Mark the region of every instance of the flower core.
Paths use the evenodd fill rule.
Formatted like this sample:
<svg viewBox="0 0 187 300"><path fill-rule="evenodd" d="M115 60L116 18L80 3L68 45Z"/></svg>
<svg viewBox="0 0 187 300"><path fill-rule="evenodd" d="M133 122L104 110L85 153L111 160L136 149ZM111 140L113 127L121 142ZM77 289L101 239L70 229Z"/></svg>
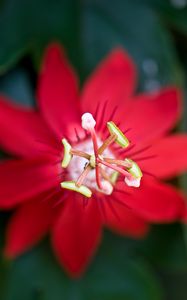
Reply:
<svg viewBox="0 0 187 300"><path fill-rule="evenodd" d="M127 148L130 144L127 138L116 125L113 121L107 122L107 127L109 131L109 136L104 142L98 137L94 129L96 122L90 113L86 113L82 115L82 126L90 135L90 139L84 142L80 143L73 148L66 139L62 139L62 143L64 147L64 156L62 162L62 168L66 168L71 179L70 181L65 181L61 183L61 187L70 190L80 193L89 198L92 196L92 190L108 195L112 193L118 178L120 174L124 177L124 181L128 186L139 187L141 179L143 175L138 165L132 160L128 158L121 160L116 158L111 150L112 143L116 143L123 148Z"/></svg>

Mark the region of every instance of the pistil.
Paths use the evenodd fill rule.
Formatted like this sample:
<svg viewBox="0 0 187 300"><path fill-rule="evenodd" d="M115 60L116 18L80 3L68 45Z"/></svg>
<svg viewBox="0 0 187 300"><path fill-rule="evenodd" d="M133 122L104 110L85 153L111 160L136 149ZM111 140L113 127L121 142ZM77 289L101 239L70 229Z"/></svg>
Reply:
<svg viewBox="0 0 187 300"><path fill-rule="evenodd" d="M96 124L96 122L93 117L90 113L84 113L82 117L82 127L89 132L90 132L93 144L94 151L96 163L95 167L96 181L97 184L99 189L102 189L102 185L101 184L99 171L98 158L98 146L96 133L94 128Z"/></svg>

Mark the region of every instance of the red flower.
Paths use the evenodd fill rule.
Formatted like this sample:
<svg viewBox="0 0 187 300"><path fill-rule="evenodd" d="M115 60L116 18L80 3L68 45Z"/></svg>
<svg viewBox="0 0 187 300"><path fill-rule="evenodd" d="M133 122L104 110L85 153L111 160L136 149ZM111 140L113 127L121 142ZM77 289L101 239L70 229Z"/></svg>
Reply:
<svg viewBox="0 0 187 300"><path fill-rule="evenodd" d="M114 50L99 66L87 81L80 96L79 96L76 76L58 45L53 45L48 48L44 60L38 88L38 109L27 109L16 106L3 96L0 97L0 143L4 149L16 155L18 159L1 162L0 167L0 207L4 209L17 208L7 228L5 254L10 257L15 257L34 245L50 230L51 240L56 256L68 272L73 276L80 275L98 246L101 236L102 224L117 232L137 238L145 235L151 222L170 222L180 218L184 207L183 195L173 187L158 180L165 179L187 169L187 159L186 155L187 135L167 135L178 120L181 110L180 91L172 86L154 93L134 95L136 72L134 64L126 53L121 49Z"/></svg>

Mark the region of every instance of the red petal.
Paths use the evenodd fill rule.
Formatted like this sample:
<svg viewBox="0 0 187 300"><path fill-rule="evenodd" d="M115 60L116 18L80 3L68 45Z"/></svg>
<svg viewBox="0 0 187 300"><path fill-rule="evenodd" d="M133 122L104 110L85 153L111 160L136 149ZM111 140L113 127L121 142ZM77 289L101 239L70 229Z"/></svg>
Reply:
<svg viewBox="0 0 187 300"><path fill-rule="evenodd" d="M181 94L179 90L173 87L171 87L160 91L148 94L144 94L136 97L134 99L130 104L128 110L121 109L121 115L118 115L119 120L124 124L126 128L132 128L128 135L131 140L140 146L141 142L150 142L159 137L165 134L168 130L172 129L178 120L181 112Z"/></svg>
<svg viewBox="0 0 187 300"><path fill-rule="evenodd" d="M43 160L43 162L41 158L36 160L24 160L8 161L0 164L0 180L1 184L0 193L0 208L10 208L24 201L30 200L37 195L44 192L53 187L59 187L58 167L56 167L48 161Z"/></svg>
<svg viewBox="0 0 187 300"><path fill-rule="evenodd" d="M105 212L106 216L104 221L107 227L108 226L113 231L123 235L128 236L135 238L140 238L144 237L147 233L149 228L148 224L141 218L135 214L132 210L124 206L124 204L117 201L119 200L112 197L106 197L104 201L103 200L103 204L105 207Z"/></svg>
<svg viewBox="0 0 187 300"><path fill-rule="evenodd" d="M61 48L59 44L51 44L48 48L44 57L43 65L41 74L39 82L38 92L38 96L40 104L41 109L46 120L55 131L57 135L61 138L64 131L69 125L71 123L76 121L80 122L80 117L78 111L78 94L77 81L74 73L66 58L64 53Z"/></svg>
<svg viewBox="0 0 187 300"><path fill-rule="evenodd" d="M103 60L94 72L90 77L86 83L83 91L82 100L82 108L84 112L88 111L94 114L100 105L99 113L100 117L104 118L103 113L105 109L106 120L110 116L114 108L129 101L129 97L132 93L134 91L136 79L136 72L135 67L131 59L128 55L123 49L119 48L111 52L106 59Z"/></svg>
<svg viewBox="0 0 187 300"><path fill-rule="evenodd" d="M8 99L3 96L0 96L0 145L6 150L14 154L20 155L25 157L29 157L39 151L40 145L37 140L43 141L46 143L52 143L53 139L51 138L50 131L46 123L43 121L41 116L35 111L31 109L22 108L14 104Z"/></svg>
<svg viewBox="0 0 187 300"><path fill-rule="evenodd" d="M169 178L178 175L178 174L187 170L187 156L186 152L187 146L187 135L172 135L157 141L143 156L148 156L149 157L153 156L153 158L142 160L139 164L142 170L148 171L152 173L156 176L162 178Z"/></svg>
<svg viewBox="0 0 187 300"><path fill-rule="evenodd" d="M43 202L39 201L38 202L34 201L35 202L30 202L23 205L16 211L11 219L7 229L6 236L6 244L4 252L7 257L11 257L13 258L21 254L29 249L37 243L48 231L53 219L54 215L53 209L49 203L44 201Z"/></svg>
<svg viewBox="0 0 187 300"><path fill-rule="evenodd" d="M57 221L53 231L53 242L54 250L58 258L62 264L71 276L75 277L79 276L84 271L87 264L88 264L96 249L100 240L101 232L101 223L99 211L98 212L97 204L94 199L89 199L87 204L84 208L83 202L85 198L75 196L72 192L66 200L65 206L62 211L62 212Z"/></svg>
<svg viewBox="0 0 187 300"><path fill-rule="evenodd" d="M118 184L118 188L123 192L115 192L114 196L127 205L132 208L134 212L146 220L152 222L168 222L181 219L182 212L184 208L184 199L181 193L173 187L169 185L163 184L155 180L144 178L140 187L141 188L129 188L125 187L125 184L121 183ZM130 194L126 194L127 191Z"/></svg>

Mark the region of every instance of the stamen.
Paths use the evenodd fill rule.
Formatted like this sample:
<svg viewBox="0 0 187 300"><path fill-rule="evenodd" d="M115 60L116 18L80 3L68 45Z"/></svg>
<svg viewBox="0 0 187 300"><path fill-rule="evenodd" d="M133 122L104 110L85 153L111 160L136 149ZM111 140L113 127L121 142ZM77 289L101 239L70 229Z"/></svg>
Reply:
<svg viewBox="0 0 187 300"><path fill-rule="evenodd" d="M98 159L99 163L100 163L118 172L125 176L129 176L129 173L123 169L119 167L115 166L114 166L111 164L107 163L107 162L100 159Z"/></svg>
<svg viewBox="0 0 187 300"><path fill-rule="evenodd" d="M77 187L80 187L82 184L84 180L90 171L91 170L91 166L89 165L87 165L84 170L79 177L75 184L76 184Z"/></svg>
<svg viewBox="0 0 187 300"><path fill-rule="evenodd" d="M92 156L82 151L74 149L70 149L72 150L70 151L72 155L73 155L85 158L86 159L90 160L91 157Z"/></svg>
<svg viewBox="0 0 187 300"><path fill-rule="evenodd" d="M115 184L119 176L119 172L115 171L115 173L114 171L110 177L110 181L113 183L111 184Z"/></svg>
<svg viewBox="0 0 187 300"><path fill-rule="evenodd" d="M67 167L69 164L72 158L71 150L71 146L65 138L63 140L62 138L62 143L64 146L64 156L62 162L62 166L63 168L67 168Z"/></svg>
<svg viewBox="0 0 187 300"><path fill-rule="evenodd" d="M114 134L112 134L106 139L102 145L98 150L98 154L102 154L105 150L106 149L110 146L108 145L110 145L116 140L117 136L117 135L113 133Z"/></svg>
<svg viewBox="0 0 187 300"><path fill-rule="evenodd" d="M86 197L90 198L92 195L92 193L90 189L83 185L82 185L79 187L77 187L74 181L65 181L61 183L61 187L65 189L66 189L78 192L79 193L80 193Z"/></svg>
<svg viewBox="0 0 187 300"><path fill-rule="evenodd" d="M143 175L140 168L139 167L135 162L129 159L127 159L124 161L130 162L132 165L128 170L130 174L130 175L125 177L125 181L128 186L138 187L140 186L140 182Z"/></svg>
<svg viewBox="0 0 187 300"><path fill-rule="evenodd" d="M127 163L131 163L131 167L129 168L128 169L129 173L135 178L141 178L143 175L140 168L137 163L136 164L133 160L129 159L125 159L125 160Z"/></svg>
<svg viewBox="0 0 187 300"><path fill-rule="evenodd" d="M115 134L117 135L116 142L117 143L122 147L124 148L128 147L129 143L129 142L127 138L122 132L115 124L114 122L110 121L111 122L107 122L107 126L109 131L111 134Z"/></svg>
<svg viewBox="0 0 187 300"><path fill-rule="evenodd" d="M104 162L105 161L109 163L114 164L128 168L131 168L132 167L132 163L130 162L128 162L125 160L126 161L120 160L109 158L104 158Z"/></svg>
<svg viewBox="0 0 187 300"><path fill-rule="evenodd" d="M95 155L91 155L90 158L90 164L92 168L95 168L96 166L96 160Z"/></svg>

